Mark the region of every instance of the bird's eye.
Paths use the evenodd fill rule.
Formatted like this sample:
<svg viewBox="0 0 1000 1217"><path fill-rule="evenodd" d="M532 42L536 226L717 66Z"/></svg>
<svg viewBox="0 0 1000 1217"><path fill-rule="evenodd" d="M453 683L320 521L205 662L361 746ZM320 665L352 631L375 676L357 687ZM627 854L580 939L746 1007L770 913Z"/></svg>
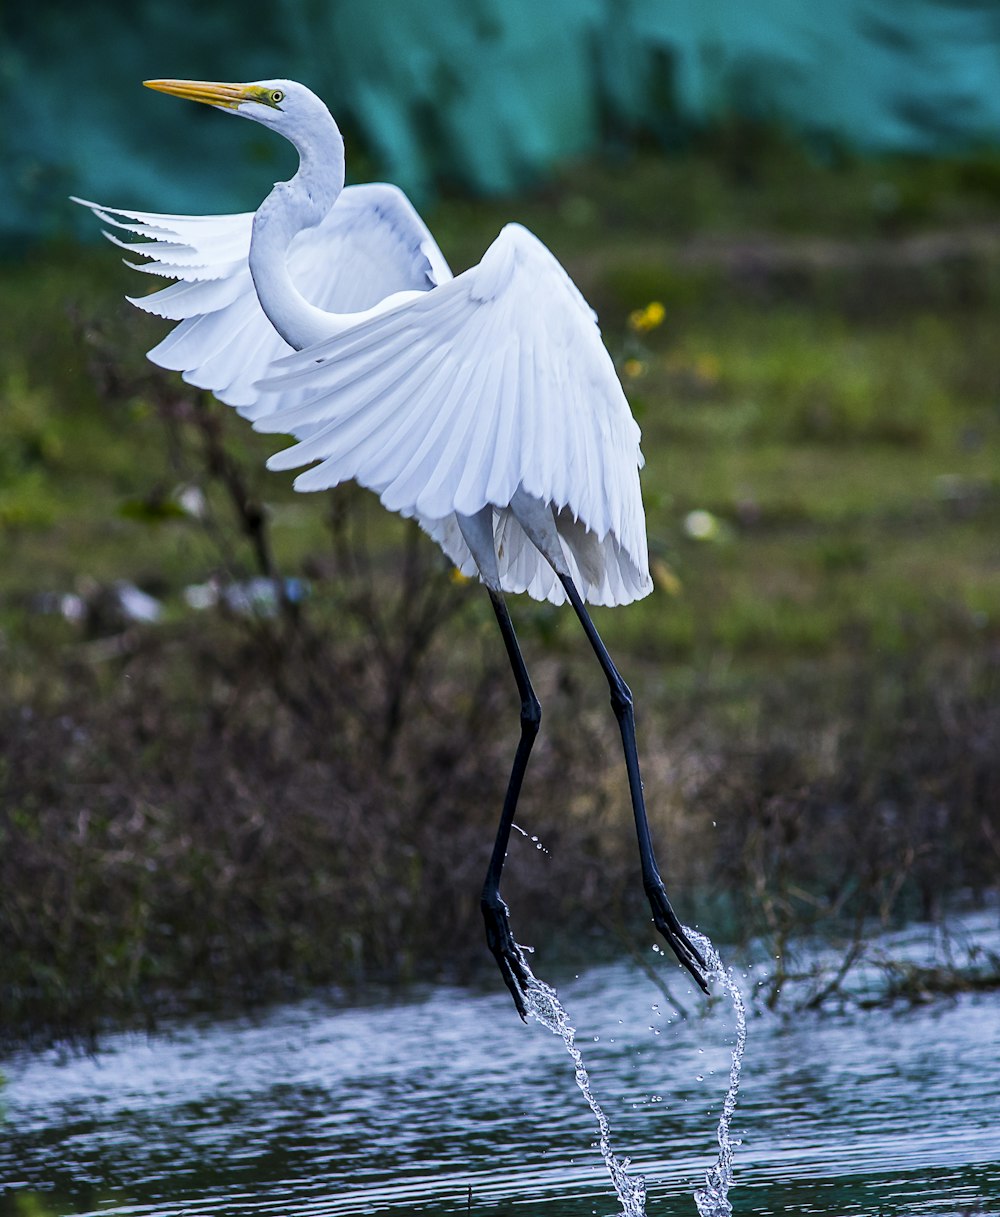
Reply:
<svg viewBox="0 0 1000 1217"><path fill-rule="evenodd" d="M283 100L285 95L283 91L279 89L271 91L270 98L271 104L278 104Z"/></svg>

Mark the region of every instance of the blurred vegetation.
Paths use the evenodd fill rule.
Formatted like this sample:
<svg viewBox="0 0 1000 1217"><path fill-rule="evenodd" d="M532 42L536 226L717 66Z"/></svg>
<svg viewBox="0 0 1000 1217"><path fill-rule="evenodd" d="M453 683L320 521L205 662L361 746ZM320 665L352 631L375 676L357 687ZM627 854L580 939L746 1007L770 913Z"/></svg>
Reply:
<svg viewBox="0 0 1000 1217"><path fill-rule="evenodd" d="M475 261L503 222L518 218L550 244L596 307L644 434L644 483L656 592L638 605L595 615L638 699L644 774L668 889L680 915L722 937L762 935L793 967L791 940L806 927L835 929L857 956L867 919L938 915L950 901L994 892L1000 859L1000 344L996 340L1000 274L1000 160L814 161L772 131L742 124L720 128L683 156L577 166L542 192L498 203L444 202L427 218L456 269ZM485 596L454 578L436 548L357 489L300 497L262 465L274 442L142 358L161 328L120 299L135 283L108 252L62 247L5 269L0 286L0 632L0 1019L6 1035L98 1028L106 1020L378 978L491 975L476 906L518 726L514 691ZM515 837L505 883L516 935L567 961L649 938L631 837L625 780L601 678L567 613L525 601L511 605L546 713L518 821L533 840ZM122 593L134 586L157 600L159 621L130 619ZM818 977L812 996L822 1001L842 977Z"/></svg>

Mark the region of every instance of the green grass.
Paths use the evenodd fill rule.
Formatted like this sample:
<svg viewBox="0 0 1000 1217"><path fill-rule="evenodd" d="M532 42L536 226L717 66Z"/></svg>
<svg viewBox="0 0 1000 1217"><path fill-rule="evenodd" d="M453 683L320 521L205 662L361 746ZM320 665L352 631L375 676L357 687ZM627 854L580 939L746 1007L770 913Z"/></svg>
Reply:
<svg viewBox="0 0 1000 1217"><path fill-rule="evenodd" d="M823 653L868 639L876 648L996 630L1000 622L1000 565L996 542L1000 511L1000 369L990 314L944 318L917 311L863 326L818 310L775 308L758 311L729 306L718 320L696 319L671 341L670 321L651 343L634 391L649 460L644 479L652 551L667 563L680 582L669 604L653 601L632 611L634 634L690 657L692 649L721 647L739 653ZM685 536L684 519L695 509L713 513L720 525L711 540Z"/></svg>

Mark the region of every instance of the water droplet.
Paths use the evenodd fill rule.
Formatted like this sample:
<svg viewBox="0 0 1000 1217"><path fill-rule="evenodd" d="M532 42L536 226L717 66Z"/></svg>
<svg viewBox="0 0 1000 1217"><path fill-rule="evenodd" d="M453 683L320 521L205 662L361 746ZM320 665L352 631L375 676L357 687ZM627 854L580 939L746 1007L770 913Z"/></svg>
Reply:
<svg viewBox="0 0 1000 1217"><path fill-rule="evenodd" d="M576 1081L597 1121L600 1133L599 1148L622 1207L623 1217L645 1217L645 1182L642 1176L628 1176L629 1158L617 1158L611 1147L608 1119L593 1094L581 1052L575 1041L575 1033L554 989L535 978L529 971L526 992L526 1003L530 1014L541 1024L561 1038L574 1063ZM600 1036L594 1036L594 1041L598 1043Z"/></svg>

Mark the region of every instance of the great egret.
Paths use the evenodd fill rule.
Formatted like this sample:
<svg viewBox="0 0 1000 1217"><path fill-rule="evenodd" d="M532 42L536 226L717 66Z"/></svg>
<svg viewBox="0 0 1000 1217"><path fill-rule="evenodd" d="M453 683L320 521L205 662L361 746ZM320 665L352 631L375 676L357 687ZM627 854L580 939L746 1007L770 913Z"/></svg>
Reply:
<svg viewBox="0 0 1000 1217"><path fill-rule="evenodd" d="M526 965L499 889L516 804L541 715L504 598L505 591L572 605L605 674L621 733L645 890L657 928L703 990L705 962L670 906L655 858L642 793L631 696L583 605L629 603L651 591L639 478L640 436L593 314L559 263L541 242L518 224L506 225L478 264L454 278L430 233L403 193L384 183L345 187L344 139L324 103L300 83L279 79L242 84L166 80L146 81L148 87L251 119L290 139L301 157L295 176L277 184L254 214L219 216L158 215L86 204L102 222L148 239L137 243L110 239L148 260L135 268L179 281L133 304L179 323L148 357L233 406L261 432L291 434L299 442L269 458L268 467L281 470L319 462L294 480L298 490L320 490L353 479L376 492L387 509L415 518L462 572L479 575L489 592L521 700L520 735L481 899L488 943L521 1016L525 1017Z"/></svg>

